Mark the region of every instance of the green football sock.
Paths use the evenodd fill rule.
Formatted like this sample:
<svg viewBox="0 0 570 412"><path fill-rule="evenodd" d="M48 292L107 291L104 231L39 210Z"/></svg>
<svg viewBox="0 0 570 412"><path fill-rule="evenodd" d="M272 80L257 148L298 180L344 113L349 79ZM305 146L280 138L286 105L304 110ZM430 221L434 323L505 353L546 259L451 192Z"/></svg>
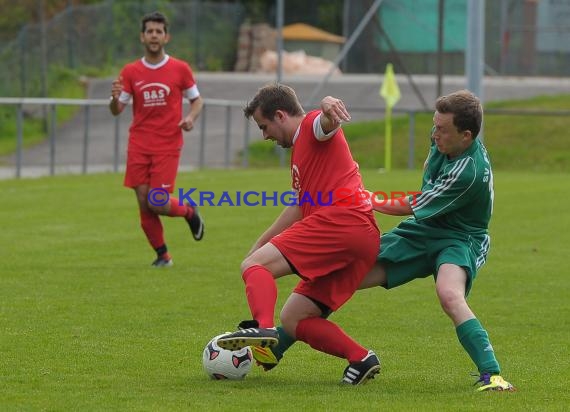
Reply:
<svg viewBox="0 0 570 412"><path fill-rule="evenodd" d="M284 354L297 340L293 338L285 332L281 325L276 328L278 332L279 336L279 344L271 348L272 351L277 358L278 362L282 358ZM328 310L324 310L320 317L327 319L333 312L327 309Z"/></svg>
<svg viewBox="0 0 570 412"><path fill-rule="evenodd" d="M488 334L482 326L478 319L474 318L466 321L458 326L457 325L456 332L460 342L478 368L479 373L500 374L500 368L489 340Z"/></svg>
<svg viewBox="0 0 570 412"><path fill-rule="evenodd" d="M277 329L279 336L279 341L278 345L272 347L271 349L279 361L283 357L284 353L297 341L286 333L281 326L278 326Z"/></svg>

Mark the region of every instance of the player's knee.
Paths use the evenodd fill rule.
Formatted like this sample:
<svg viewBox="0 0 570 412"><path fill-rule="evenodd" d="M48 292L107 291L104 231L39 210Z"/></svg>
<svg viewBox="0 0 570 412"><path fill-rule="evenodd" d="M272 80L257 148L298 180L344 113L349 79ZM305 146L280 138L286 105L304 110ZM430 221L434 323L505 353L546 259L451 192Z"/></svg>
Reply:
<svg viewBox="0 0 570 412"><path fill-rule="evenodd" d="M241 272L243 273L249 269L255 266L261 266L269 270L269 263L270 259L258 250L245 257L240 266Z"/></svg>
<svg viewBox="0 0 570 412"><path fill-rule="evenodd" d="M256 264L255 261L254 261L248 256L242 261L240 267L242 275L245 275L246 271L253 266L257 265Z"/></svg>
<svg viewBox="0 0 570 412"><path fill-rule="evenodd" d="M147 204L148 209L153 213L160 215L165 214L164 211L164 206L158 206L149 202Z"/></svg>
<svg viewBox="0 0 570 412"><path fill-rule="evenodd" d="M465 304L466 304L464 295L459 291L455 290L452 288L437 288L437 293L440 304L445 313L449 314L453 314L458 308Z"/></svg>

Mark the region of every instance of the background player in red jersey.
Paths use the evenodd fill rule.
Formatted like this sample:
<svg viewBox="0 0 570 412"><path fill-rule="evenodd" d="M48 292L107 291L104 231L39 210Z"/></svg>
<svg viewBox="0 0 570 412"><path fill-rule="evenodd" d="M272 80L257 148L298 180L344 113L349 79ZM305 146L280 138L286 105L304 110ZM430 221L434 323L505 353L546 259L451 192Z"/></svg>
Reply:
<svg viewBox="0 0 570 412"><path fill-rule="evenodd" d="M111 112L115 117L122 112L132 98L133 104L133 119L129 131L127 163L124 185L134 189L139 207L141 226L149 242L158 255L152 265L158 267L169 266L173 263L165 242L163 228L159 215L185 218L195 240L201 240L204 232L204 226L200 215L195 207L179 204L179 200L167 195L173 192L183 141L182 130L191 131L202 109L203 103L191 69L187 63L166 54L164 48L170 38L168 31L168 22L165 16L157 11L143 16L140 40L145 48L144 57L124 66L119 76L112 84L110 107ZM190 100L190 111L185 117L183 113L183 98Z"/></svg>
<svg viewBox="0 0 570 412"><path fill-rule="evenodd" d="M293 190L299 195L297 204L287 207L257 241L241 266L249 306L254 320L241 322L239 331L218 338L218 345L227 349L237 349L244 346L263 347L278 343L278 334L274 326L274 314L277 296L276 279L294 273L301 277L299 282L283 308L281 323L288 334L318 350L347 360L349 364L344 371L342 382L355 385L364 383L380 371L380 362L375 353L363 347L343 331L339 326L325 318L330 312L338 309L349 300L366 274L373 267L379 245L379 232L374 218L370 201L350 201L350 197L364 191L357 163L353 160L340 123L349 120L350 116L341 100L328 96L321 101L320 109L305 114L293 89L285 85L275 84L262 87L244 110L246 117L253 117L263 134L264 139L275 141L279 146L292 148L291 169ZM325 205L317 200L324 198Z"/></svg>

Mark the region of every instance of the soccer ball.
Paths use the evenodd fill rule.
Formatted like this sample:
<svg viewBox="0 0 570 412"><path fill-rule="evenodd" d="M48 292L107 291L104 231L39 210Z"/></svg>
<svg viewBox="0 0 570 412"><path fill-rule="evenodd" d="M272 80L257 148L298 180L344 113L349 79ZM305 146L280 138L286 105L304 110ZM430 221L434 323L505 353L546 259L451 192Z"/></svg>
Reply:
<svg viewBox="0 0 570 412"><path fill-rule="evenodd" d="M204 349L203 354L203 368L207 375L216 380L241 380L250 372L253 362L253 356L250 348L246 347L236 351L227 350L219 347L216 340L223 335L218 335L210 340Z"/></svg>

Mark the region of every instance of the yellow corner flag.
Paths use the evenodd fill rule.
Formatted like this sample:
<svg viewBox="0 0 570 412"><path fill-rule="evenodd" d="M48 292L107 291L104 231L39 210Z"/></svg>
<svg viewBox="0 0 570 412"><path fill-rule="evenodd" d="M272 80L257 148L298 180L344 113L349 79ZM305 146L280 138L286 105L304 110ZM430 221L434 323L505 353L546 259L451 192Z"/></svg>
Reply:
<svg viewBox="0 0 570 412"><path fill-rule="evenodd" d="M383 82L379 92L380 96L385 99L386 103L385 126L385 171L391 171L391 148L392 144L391 123L391 115L392 109L400 99L401 95L400 90L395 77L392 63L387 63L386 70Z"/></svg>
<svg viewBox="0 0 570 412"><path fill-rule="evenodd" d="M393 65L389 62L386 67L385 77L380 90L380 96L384 98L388 107L391 109L400 99L401 95L399 87L394 74Z"/></svg>

